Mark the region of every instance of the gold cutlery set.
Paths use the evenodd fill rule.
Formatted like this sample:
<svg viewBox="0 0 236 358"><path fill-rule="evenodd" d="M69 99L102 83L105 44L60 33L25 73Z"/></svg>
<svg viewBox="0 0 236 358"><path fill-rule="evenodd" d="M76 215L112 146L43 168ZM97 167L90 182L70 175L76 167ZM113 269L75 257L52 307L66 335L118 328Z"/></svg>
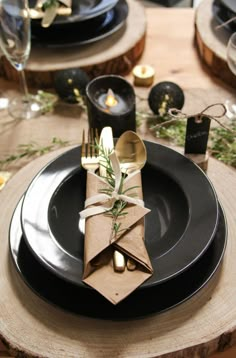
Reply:
<svg viewBox="0 0 236 358"><path fill-rule="evenodd" d="M31 19L42 19L41 25L45 28L49 27L52 23L57 15L66 16L67 16L71 15L72 11L72 0L65 0L55 1L51 3L50 4L48 0L38 0L34 8L29 8Z"/></svg>
<svg viewBox="0 0 236 358"><path fill-rule="evenodd" d="M145 145L139 136L135 132L127 131L119 138L114 149L114 143L112 129L111 127L104 127L99 137L97 129L92 128L88 130L87 141L85 139L85 130L82 135L81 160L81 164L84 169L95 173L99 169L99 176L105 178L107 174L107 169L103 159L99 152L99 148L102 147L106 154L108 155L115 150L119 161L121 173L126 176L140 169L144 166L147 157ZM113 267L115 272L124 272L126 267L130 272L136 269L136 262L130 257L126 258L124 254L114 248L113 259ZM99 258L96 262L97 266L99 263Z"/></svg>

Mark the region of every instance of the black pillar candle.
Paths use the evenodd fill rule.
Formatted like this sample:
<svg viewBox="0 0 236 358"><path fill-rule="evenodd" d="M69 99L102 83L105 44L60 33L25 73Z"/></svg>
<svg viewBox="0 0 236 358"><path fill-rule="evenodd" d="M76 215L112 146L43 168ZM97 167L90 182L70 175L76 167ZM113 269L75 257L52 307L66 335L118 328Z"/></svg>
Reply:
<svg viewBox="0 0 236 358"><path fill-rule="evenodd" d="M89 124L90 128L97 128L99 133L100 133L103 127L108 126L112 127L114 137L119 137L124 132L128 130L136 130L135 94L133 88L123 77L115 75L107 75L103 76L100 76L89 82L86 88L86 95Z"/></svg>

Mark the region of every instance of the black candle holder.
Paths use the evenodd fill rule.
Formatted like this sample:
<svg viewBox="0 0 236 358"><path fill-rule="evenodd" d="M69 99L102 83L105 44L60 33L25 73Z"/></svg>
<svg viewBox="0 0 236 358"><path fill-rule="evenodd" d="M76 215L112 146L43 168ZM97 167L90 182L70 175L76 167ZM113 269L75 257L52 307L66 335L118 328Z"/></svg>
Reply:
<svg viewBox="0 0 236 358"><path fill-rule="evenodd" d="M86 95L89 124L90 128L97 128L100 135L102 128L108 126L112 127L114 137L119 137L124 132L128 130L136 131L136 118L135 95L134 89L123 77L115 75L106 75L97 77L88 83L86 90ZM113 106L107 106L105 103L109 89L113 91L116 104Z"/></svg>

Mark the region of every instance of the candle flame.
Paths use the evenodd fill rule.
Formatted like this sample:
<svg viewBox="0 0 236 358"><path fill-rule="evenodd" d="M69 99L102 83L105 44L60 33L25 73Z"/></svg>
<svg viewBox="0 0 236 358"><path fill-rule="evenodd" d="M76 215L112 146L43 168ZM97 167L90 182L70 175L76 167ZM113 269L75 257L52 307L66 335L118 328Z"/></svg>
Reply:
<svg viewBox="0 0 236 358"><path fill-rule="evenodd" d="M108 89L107 96L106 95L105 105L109 107L112 107L117 105L118 101L117 101L113 92L111 89Z"/></svg>

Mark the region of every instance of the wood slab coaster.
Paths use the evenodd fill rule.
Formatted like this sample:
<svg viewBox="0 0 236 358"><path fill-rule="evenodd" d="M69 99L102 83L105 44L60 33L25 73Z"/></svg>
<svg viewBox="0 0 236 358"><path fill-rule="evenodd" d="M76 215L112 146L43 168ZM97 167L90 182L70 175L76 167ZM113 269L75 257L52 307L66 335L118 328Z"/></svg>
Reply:
<svg viewBox="0 0 236 358"><path fill-rule="evenodd" d="M217 351L221 351L236 343L236 307L235 303L236 291L236 242L235 238L236 226L235 218L236 206L236 176L234 170L215 160L210 157L208 172L213 183L226 214L229 230L228 242L223 262L217 273L206 286L190 299L176 307L164 313L149 316L138 320L122 321L107 321L89 318L65 312L45 302L29 289L18 274L10 258L8 244L8 230L13 211L19 199L36 173L47 163L65 149L61 150L34 160L12 177L5 188L0 194L0 285L1 289L0 302L0 336L12 355L17 357L78 358L143 357L175 358L180 357L205 357Z"/></svg>
<svg viewBox="0 0 236 358"><path fill-rule="evenodd" d="M129 11L128 17L126 21L126 25L112 35L97 42L82 46L67 48L57 48L53 49L44 47L40 48L33 47L30 56L26 69L26 73L28 84L33 87L42 88L53 87L53 78L56 71L71 68L80 68L85 70L91 78L101 75L112 74L124 75L130 72L133 67L141 56L144 49L146 33L146 19L145 10L142 4L135 0L127 0ZM0 62L1 72L3 76L10 80L17 81L19 80L18 74L3 56Z"/></svg>
<svg viewBox="0 0 236 358"><path fill-rule="evenodd" d="M200 3L196 10L195 23L195 31L197 47L199 52L200 57L214 75L218 77L231 86L236 87L236 76L232 73L228 67L226 57L226 50L228 41L231 34L228 30L223 27L217 30L216 28L219 24L216 19L214 19L212 8L213 0L205 0Z"/></svg>

